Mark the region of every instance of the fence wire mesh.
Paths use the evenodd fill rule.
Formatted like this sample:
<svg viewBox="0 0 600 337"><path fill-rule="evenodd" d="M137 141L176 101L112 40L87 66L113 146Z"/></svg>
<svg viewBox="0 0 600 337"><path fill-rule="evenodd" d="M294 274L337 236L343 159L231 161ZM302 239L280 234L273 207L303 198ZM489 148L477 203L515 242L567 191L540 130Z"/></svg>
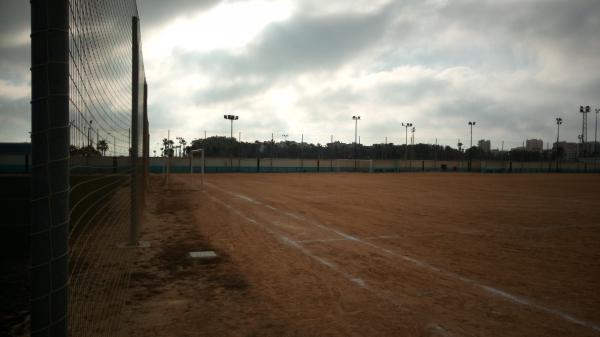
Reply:
<svg viewBox="0 0 600 337"><path fill-rule="evenodd" d="M146 107L147 90L141 48L137 5L135 0L68 0L68 46L62 46L68 50L68 123L69 135L68 150L70 155L68 176L69 182L69 231L68 294L67 307L69 336L114 336L118 334L121 310L129 282L130 267L134 257L139 223L144 200L147 160L148 125ZM52 1L46 1L46 9L51 10ZM32 17L32 21L44 19Z"/></svg>

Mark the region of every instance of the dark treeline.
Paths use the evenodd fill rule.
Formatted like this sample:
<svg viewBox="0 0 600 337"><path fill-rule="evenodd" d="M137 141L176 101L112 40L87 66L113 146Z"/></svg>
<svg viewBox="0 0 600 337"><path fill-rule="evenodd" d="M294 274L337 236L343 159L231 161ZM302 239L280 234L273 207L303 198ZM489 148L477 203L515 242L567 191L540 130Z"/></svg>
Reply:
<svg viewBox="0 0 600 337"><path fill-rule="evenodd" d="M355 148L354 144L349 144L338 142L324 144L300 143L293 141L270 142L272 141L239 142L235 139L217 136L204 139L193 140L190 146L185 147L185 154L194 149L203 148L207 157L232 157L253 158L259 157L264 158L271 157L275 158L336 159L350 159L355 158L354 152ZM428 144L400 145L390 144L356 145L356 159L386 159L439 160L479 159L490 160L513 159L511 160L526 161L552 159L553 155L549 152L538 152L518 150L503 153L497 152L483 152L477 146L463 151L446 146ZM173 150L163 149L164 153L174 154Z"/></svg>

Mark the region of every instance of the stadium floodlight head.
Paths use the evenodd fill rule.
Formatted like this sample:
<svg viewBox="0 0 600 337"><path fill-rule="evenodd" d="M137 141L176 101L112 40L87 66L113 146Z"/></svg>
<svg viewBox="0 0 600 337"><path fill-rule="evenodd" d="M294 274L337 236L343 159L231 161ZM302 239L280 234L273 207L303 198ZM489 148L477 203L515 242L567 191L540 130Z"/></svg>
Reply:
<svg viewBox="0 0 600 337"><path fill-rule="evenodd" d="M352 119L355 120L359 120L362 118L359 116L352 116Z"/></svg>
<svg viewBox="0 0 600 337"><path fill-rule="evenodd" d="M580 106L580 113L589 113L591 110L590 106Z"/></svg>
<svg viewBox="0 0 600 337"><path fill-rule="evenodd" d="M477 123L474 121L469 121L468 124L469 125L473 126L474 125Z"/></svg>
<svg viewBox="0 0 600 337"><path fill-rule="evenodd" d="M239 119L239 116L235 115L224 115L224 119L230 120L231 122L230 138L234 139L233 138L233 121Z"/></svg>
<svg viewBox="0 0 600 337"><path fill-rule="evenodd" d="M563 122L562 118L558 117L557 116L556 121L557 125L559 125L563 123Z"/></svg>

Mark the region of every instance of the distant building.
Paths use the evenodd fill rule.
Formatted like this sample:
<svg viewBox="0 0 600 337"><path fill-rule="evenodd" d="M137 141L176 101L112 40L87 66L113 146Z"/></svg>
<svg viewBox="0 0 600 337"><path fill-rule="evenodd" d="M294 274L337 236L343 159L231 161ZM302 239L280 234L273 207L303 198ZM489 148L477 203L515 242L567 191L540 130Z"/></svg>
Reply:
<svg viewBox="0 0 600 337"><path fill-rule="evenodd" d="M528 151L537 152L541 152L543 149L543 140L539 139L528 139L526 142L526 150Z"/></svg>
<svg viewBox="0 0 600 337"><path fill-rule="evenodd" d="M578 157L579 145L581 145L577 143L573 143L562 141L563 142L558 142L558 146L562 151L562 155L561 159L568 160L574 160ZM557 147L557 143L555 142L553 146L553 151L556 151Z"/></svg>
<svg viewBox="0 0 600 337"><path fill-rule="evenodd" d="M483 139L478 141L478 145L479 149L485 152L490 152L491 150L491 144L490 140L483 140Z"/></svg>
<svg viewBox="0 0 600 337"><path fill-rule="evenodd" d="M580 143L579 142L580 149L579 151L581 156L589 157L594 155L596 151L600 150L600 146L599 146L597 141L596 143L593 141L587 141L589 142L585 143L585 147Z"/></svg>

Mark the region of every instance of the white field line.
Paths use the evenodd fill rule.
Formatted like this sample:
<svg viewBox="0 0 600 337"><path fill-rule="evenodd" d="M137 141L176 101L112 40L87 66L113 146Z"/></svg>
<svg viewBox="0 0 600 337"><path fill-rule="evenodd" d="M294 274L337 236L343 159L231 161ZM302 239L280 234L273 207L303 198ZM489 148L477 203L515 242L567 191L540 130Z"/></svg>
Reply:
<svg viewBox="0 0 600 337"><path fill-rule="evenodd" d="M552 308L536 303L529 299L503 291L499 289L478 282L474 280L452 272L439 268L421 260L379 246L373 243L342 232L336 228L324 225L300 215L289 212L280 211L279 213L315 226L332 232L350 241L354 241L382 251L388 254L405 260L425 269L450 277L479 288L496 297L507 300L512 303L531 307L546 313L554 315L559 317L566 321L600 332L600 325L593 322L583 320L561 310ZM210 186L225 193L238 197L240 195L217 187L211 183ZM248 197L242 198L242 200L250 199L254 203L260 205L266 205Z"/></svg>
<svg viewBox="0 0 600 337"><path fill-rule="evenodd" d="M337 241L349 241L348 239L344 238L330 238L326 239L319 239L299 240L294 241L302 244L307 243L319 243ZM367 240L391 239L394 239L400 237L396 235L386 235L382 236L377 236L364 238Z"/></svg>
<svg viewBox="0 0 600 337"><path fill-rule="evenodd" d="M349 273L342 269L336 264L315 254L295 241L290 239L286 236L277 232L270 227L251 218L232 206L221 200L211 195L207 196L215 202L222 205L230 211L246 221L254 225L259 227L275 237L284 244L289 247L294 248L306 256L327 267L334 272L342 276L349 281L379 298L407 312L409 311L400 303L392 299L366 284L363 279Z"/></svg>
<svg viewBox="0 0 600 337"><path fill-rule="evenodd" d="M441 326L437 324L430 324L428 327L431 331L439 334L443 337L453 337L454 335L447 330Z"/></svg>

